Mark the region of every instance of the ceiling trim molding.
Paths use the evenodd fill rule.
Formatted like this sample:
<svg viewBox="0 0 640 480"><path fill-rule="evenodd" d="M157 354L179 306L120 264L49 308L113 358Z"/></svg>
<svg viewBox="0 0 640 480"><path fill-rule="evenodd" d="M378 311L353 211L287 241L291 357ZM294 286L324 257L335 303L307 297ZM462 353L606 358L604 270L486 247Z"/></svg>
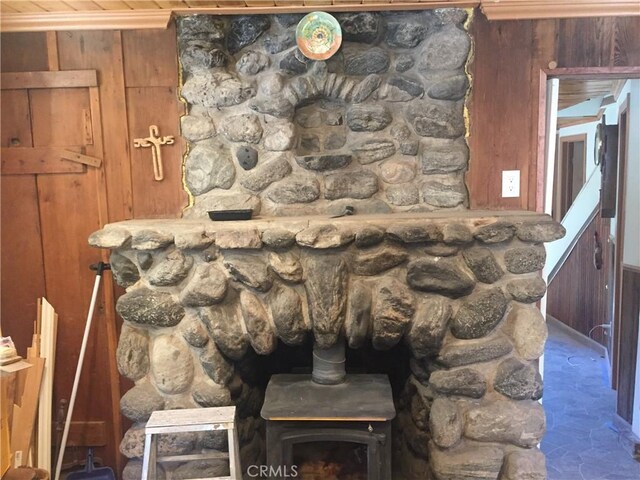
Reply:
<svg viewBox="0 0 640 480"><path fill-rule="evenodd" d="M318 5L304 5L302 0L299 5L291 4L278 5L252 4L250 0L246 2L228 6L161 9L119 10L107 10L21 13L3 13L0 17L0 32L95 30L160 29L166 28L173 14L186 15L202 13L220 15L292 13L305 13L320 10L331 12L398 10L419 10L443 7L473 8L480 5L480 0L407 0L381 0L377 3L362 3L363 0L343 0L338 4Z"/></svg>
<svg viewBox="0 0 640 480"><path fill-rule="evenodd" d="M6 32L68 31L79 30L115 30L138 29L166 29L171 19L171 10L155 10L149 9L145 10L114 11L100 10L81 12L49 12L27 13L3 13L0 17L0 31Z"/></svg>
<svg viewBox="0 0 640 480"><path fill-rule="evenodd" d="M334 4L317 4L303 5L301 0L300 5L290 4L285 4L274 6L261 5L257 6L244 6L173 8L173 12L180 15L203 13L224 15L249 14L307 13L320 10L327 12L385 11L414 10L420 10L449 7L468 8L474 8L480 5L480 0L403 0L378 0L374 3L366 3L366 0L344 0ZM250 4L250 0L244 1ZM326 0L337 2L338 0Z"/></svg>
<svg viewBox="0 0 640 480"><path fill-rule="evenodd" d="M547 19L552 18L573 18L613 16L640 16L640 10L638 0L580 0L579 4L572 0L480 0L480 6L482 11L489 20Z"/></svg>

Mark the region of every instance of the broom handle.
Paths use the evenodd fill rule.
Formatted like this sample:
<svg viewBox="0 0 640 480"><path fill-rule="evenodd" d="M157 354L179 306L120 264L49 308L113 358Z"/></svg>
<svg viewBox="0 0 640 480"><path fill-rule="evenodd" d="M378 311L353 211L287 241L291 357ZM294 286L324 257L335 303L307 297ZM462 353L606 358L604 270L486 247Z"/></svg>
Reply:
<svg viewBox="0 0 640 480"><path fill-rule="evenodd" d="M87 318L81 347L73 385L72 392L66 417L64 430L58 456L54 480L59 480L61 472L63 460L76 398L87 345L95 306L103 270L109 268L108 264L100 262L97 267L97 271L94 286Z"/></svg>

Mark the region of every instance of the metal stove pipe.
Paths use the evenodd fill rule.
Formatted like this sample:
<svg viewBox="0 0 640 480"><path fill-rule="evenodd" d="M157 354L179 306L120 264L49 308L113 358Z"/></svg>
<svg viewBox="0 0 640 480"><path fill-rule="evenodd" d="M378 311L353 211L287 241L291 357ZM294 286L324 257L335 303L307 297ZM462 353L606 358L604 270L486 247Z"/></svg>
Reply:
<svg viewBox="0 0 640 480"><path fill-rule="evenodd" d="M315 342L313 348L313 362L312 381L319 384L328 385L336 385L344 382L346 374L345 365L345 341L341 336L334 346L327 348L320 348Z"/></svg>

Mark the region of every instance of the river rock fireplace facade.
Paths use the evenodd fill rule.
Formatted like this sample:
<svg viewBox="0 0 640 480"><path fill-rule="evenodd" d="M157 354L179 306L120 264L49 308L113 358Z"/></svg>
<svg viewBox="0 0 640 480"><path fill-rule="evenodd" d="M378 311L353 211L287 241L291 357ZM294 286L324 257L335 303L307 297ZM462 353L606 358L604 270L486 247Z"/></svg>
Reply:
<svg viewBox="0 0 640 480"><path fill-rule="evenodd" d="M545 321L535 304L547 290L540 274L545 262L544 244L564 236L564 229L549 217L533 213L469 211L464 176L469 157L465 137L464 104L470 82L465 72L471 49L467 13L457 8L424 11L338 14L345 40L340 52L325 63L306 60L295 47L294 28L301 15L220 17L200 15L178 18L178 41L183 82L181 94L188 104L188 115L181 118L183 136L190 142L184 165L184 182L193 199L181 220L134 220L108 225L90 237L91 245L112 250L111 263L115 280L127 290L117 301L117 311L124 321L117 354L119 372L136 383L121 399L121 412L134 423L121 442L121 452L130 459L123 475L125 479L140 478L144 423L153 410L237 405L243 468L266 463L264 397L270 375L298 373L293 351L311 361L313 348L328 349L345 342L349 354L361 354L360 363L347 361L347 371L385 376L391 380L394 415L391 448L394 474L404 479L542 480L546 478L543 454L536 447L545 430L541 381L537 365L547 335ZM225 449L226 439L217 434L185 434L164 436L158 444L161 455ZM159 472L173 479L225 475L225 462L191 462ZM251 208L256 218L248 221L211 222L207 210Z"/></svg>
<svg viewBox="0 0 640 480"><path fill-rule="evenodd" d="M412 352L411 373L401 394L396 398L398 445L394 461L409 478L424 478L432 470L436 478L490 478L521 479L524 471L543 479L544 461L536 446L544 432L544 413L538 401L543 391L535 360L542 354L547 332L545 322L535 305L546 290L540 275L546 257L542 243L561 237L564 229L548 217L528 212L494 214L468 211L456 213L401 214L370 216L256 219L246 222L212 222L204 220L135 220L109 225L91 237L92 245L113 250L111 261L116 280L128 290L117 302L117 310L125 322L117 352L120 372L137 383L121 400L122 412L134 422L144 422L152 410L193 406L215 406L235 403L240 410L244 466L263 461L264 441L260 411L264 392L252 378L252 362L275 351L279 341L287 345L301 345L311 335L320 346L330 347L343 335L351 349L367 344L384 351L404 342ZM160 445L161 452L184 453L196 448L221 448L224 438L168 437ZM131 459L142 456L142 423L137 423L126 433L121 449Z"/></svg>

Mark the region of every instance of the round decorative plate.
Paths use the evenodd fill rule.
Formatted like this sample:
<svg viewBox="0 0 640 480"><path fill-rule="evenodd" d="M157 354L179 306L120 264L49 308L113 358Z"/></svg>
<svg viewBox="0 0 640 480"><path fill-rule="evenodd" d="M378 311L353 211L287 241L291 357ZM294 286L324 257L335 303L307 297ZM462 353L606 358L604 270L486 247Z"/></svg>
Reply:
<svg viewBox="0 0 640 480"><path fill-rule="evenodd" d="M323 12L313 12L306 15L299 23L296 30L296 39L298 47L305 56L313 60L326 60L335 54L341 45L342 39L342 35L341 28L337 20L330 14Z"/></svg>

